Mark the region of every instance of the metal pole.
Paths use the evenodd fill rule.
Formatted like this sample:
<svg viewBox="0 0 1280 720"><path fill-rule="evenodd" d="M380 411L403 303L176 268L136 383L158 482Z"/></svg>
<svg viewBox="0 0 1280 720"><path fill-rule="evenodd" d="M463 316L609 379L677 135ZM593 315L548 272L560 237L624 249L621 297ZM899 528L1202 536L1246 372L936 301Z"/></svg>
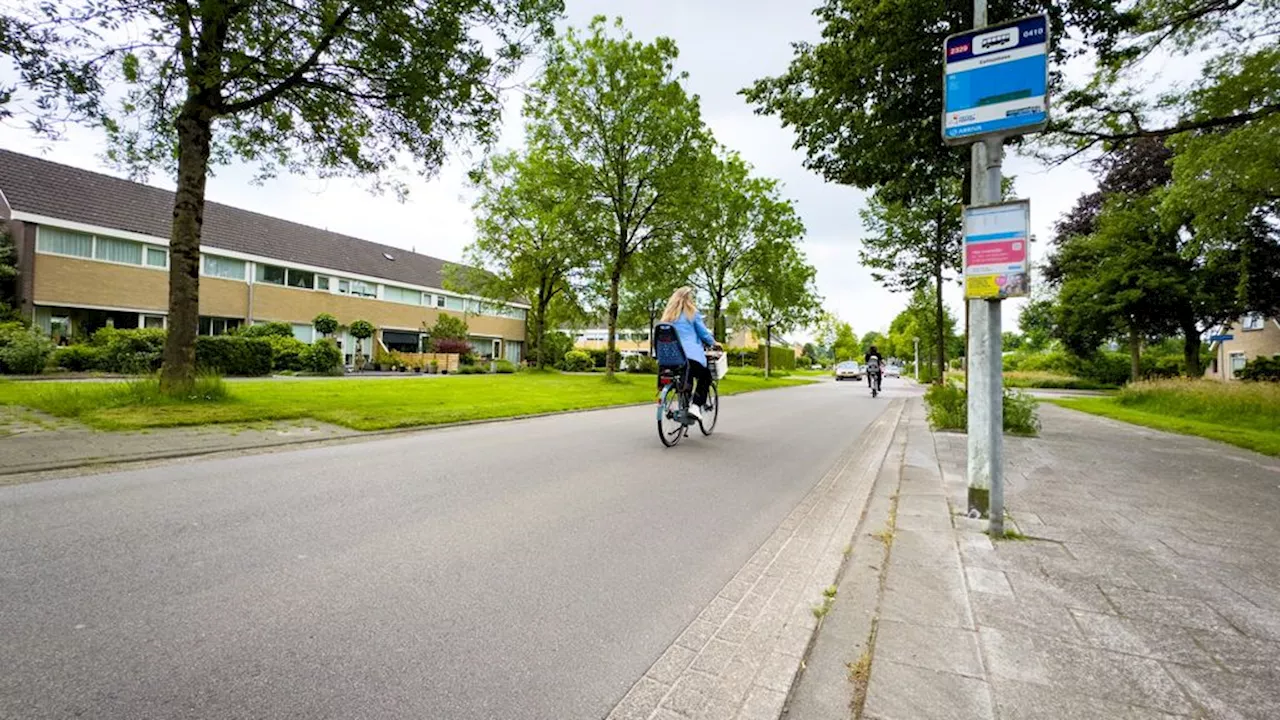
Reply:
<svg viewBox="0 0 1280 720"><path fill-rule="evenodd" d="M1004 535L1003 513L1002 442L1003 412L1001 314L1000 301L970 300L968 306L970 318L967 377L969 388L967 415L967 464L969 509L989 518L989 533L996 538ZM975 206L999 203L1002 198L1002 138L992 138L971 146L971 204ZM974 28L981 28L987 24L986 0L974 0Z"/></svg>
<svg viewBox="0 0 1280 720"><path fill-rule="evenodd" d="M914 356L915 378L918 385L919 381L919 337L913 337L914 345Z"/></svg>

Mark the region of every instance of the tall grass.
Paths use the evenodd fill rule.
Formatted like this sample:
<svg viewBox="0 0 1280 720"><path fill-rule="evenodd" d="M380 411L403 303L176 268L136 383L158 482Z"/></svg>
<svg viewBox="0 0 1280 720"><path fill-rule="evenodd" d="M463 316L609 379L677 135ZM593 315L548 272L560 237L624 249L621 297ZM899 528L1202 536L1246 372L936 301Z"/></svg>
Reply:
<svg viewBox="0 0 1280 720"><path fill-rule="evenodd" d="M1280 384L1245 382L1226 383L1204 380L1172 379L1137 383L1127 386L1116 397L1116 402L1123 406L1155 414L1194 419L1219 425L1273 431L1280 429Z"/></svg>
<svg viewBox="0 0 1280 720"><path fill-rule="evenodd" d="M158 407L183 405L197 403L217 403L227 401L230 395L221 377L214 375L200 375L192 389L184 395L175 396L162 393L158 379L149 377L125 382L87 383L48 383L36 388L29 403L33 407L58 417L75 418L95 410L131 407Z"/></svg>
<svg viewBox="0 0 1280 720"><path fill-rule="evenodd" d="M948 430L967 431L967 394L963 387L950 382L930 386L925 395L927 419L934 430ZM1003 398L1003 431L1009 434L1029 437L1038 435L1041 428L1037 401L1025 393L1006 389Z"/></svg>

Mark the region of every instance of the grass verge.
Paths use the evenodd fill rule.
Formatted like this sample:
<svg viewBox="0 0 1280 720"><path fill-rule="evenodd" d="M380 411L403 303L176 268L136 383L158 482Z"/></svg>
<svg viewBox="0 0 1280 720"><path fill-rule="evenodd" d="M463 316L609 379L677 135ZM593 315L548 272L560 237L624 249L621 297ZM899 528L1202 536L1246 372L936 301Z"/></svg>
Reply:
<svg viewBox="0 0 1280 720"><path fill-rule="evenodd" d="M1270 429L1241 428L1193 418L1173 416L1122 405L1114 398L1081 398L1077 399L1058 399L1046 401L1059 406L1150 428L1174 433L1201 437L1222 442L1270 456L1280 457L1280 430Z"/></svg>
<svg viewBox="0 0 1280 720"><path fill-rule="evenodd" d="M1029 389L1053 389L1103 391L1116 390L1118 386L1069 375L1037 371L1005 371L1003 375L1003 385L1008 388ZM963 385L966 373L949 371L947 377L955 380Z"/></svg>
<svg viewBox="0 0 1280 720"><path fill-rule="evenodd" d="M221 384L216 392L206 388L191 398L171 399L159 394L154 380L92 383L43 382L39 383L0 383L0 405L24 406L105 430L139 430L148 428L290 420L307 418L364 431L390 429L588 409L647 402L655 398L655 376L619 375L616 382L604 383L600 377L549 373L524 373L513 375L480 375L439 378L364 380L251 381ZM720 394L725 396L758 390L803 385L808 381L731 376L720 382Z"/></svg>

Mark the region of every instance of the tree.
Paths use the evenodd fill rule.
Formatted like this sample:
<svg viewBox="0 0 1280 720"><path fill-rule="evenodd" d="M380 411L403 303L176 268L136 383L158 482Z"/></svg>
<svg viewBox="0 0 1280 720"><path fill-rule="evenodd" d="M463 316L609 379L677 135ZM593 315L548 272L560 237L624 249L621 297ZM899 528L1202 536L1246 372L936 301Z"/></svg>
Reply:
<svg viewBox="0 0 1280 720"><path fill-rule="evenodd" d="M841 321L836 324L834 339L831 346L834 359L836 363L848 360L855 360L860 356L861 350L857 337L849 323Z"/></svg>
<svg viewBox="0 0 1280 720"><path fill-rule="evenodd" d="M469 336L469 329L466 321L451 315L440 313L435 323L429 332L429 338L433 344L438 340L467 341Z"/></svg>
<svg viewBox="0 0 1280 720"><path fill-rule="evenodd" d="M1038 352L1045 349L1052 339L1054 332L1054 301L1050 298L1033 298L1023 309L1018 320L1018 327L1023 339L1023 346L1032 351Z"/></svg>
<svg viewBox="0 0 1280 720"><path fill-rule="evenodd" d="M765 373L768 377L771 372L770 354L774 332L785 333L808 324L819 316L820 301L814 283L816 272L792 242L774 242L761 249L765 256L756 277L744 293L744 304L749 319L764 338L766 350Z"/></svg>
<svg viewBox="0 0 1280 720"><path fill-rule="evenodd" d="M528 97L524 110L530 143L552 163L558 183L565 183L581 201L579 211L591 214L609 229L595 237L586 249L595 262L600 281L608 287L608 378L616 371L616 341L621 285L634 256L653 241L671 237L679 216L673 210L682 194L690 192L697 178L694 172L705 138L697 100L684 90L685 74L675 72L676 46L668 37L643 44L624 31L621 38L610 36L604 16L594 18L585 35L571 29L553 44L544 74ZM620 19L613 26L621 31Z"/></svg>
<svg viewBox="0 0 1280 720"><path fill-rule="evenodd" d="M935 290L928 285L915 290L907 307L894 318L890 325L888 346L880 349L892 355L913 355L915 338L926 338L938 335ZM921 358L921 378L931 378L945 373L946 365L937 365L937 358L923 354ZM956 321L944 305L941 334L952 344L956 341L955 329Z"/></svg>
<svg viewBox="0 0 1280 720"><path fill-rule="evenodd" d="M713 333L719 342L725 341L726 327L723 311L726 303L749 284L757 274L757 266L763 257L762 246L774 241L795 241L804 236L804 226L790 201L781 199L777 180L752 177L750 166L735 153L730 152L722 159L707 151L704 160L706 167L702 191L686 195L688 210L681 213L686 220L680 230L690 249L694 269L694 283L710 300Z"/></svg>
<svg viewBox="0 0 1280 720"><path fill-rule="evenodd" d="M363 353L363 342L371 337L375 334L376 330L375 326L367 320L356 320L351 323L348 329L349 333L356 339L355 360L358 369L363 369L366 359Z"/></svg>
<svg viewBox="0 0 1280 720"><path fill-rule="evenodd" d="M338 330L339 324L335 317L327 313L321 313L314 318L313 323L314 328L323 336L327 337L333 335Z"/></svg>
<svg viewBox="0 0 1280 720"><path fill-rule="evenodd" d="M797 134L796 146L806 152L805 166L832 182L864 188L889 188L893 200L911 200L934 191L940 181L963 176L969 162L969 150L949 147L940 142L943 95L941 46L947 35L973 27L972 4L910 0L825 0L815 12L822 25L822 41L793 43L795 55L785 73L760 80L742 92L758 113L775 115ZM1110 0L1077 0L1049 4L1038 0L994 0L989 3L989 17L998 21L1049 10L1054 37L1061 37L1065 26L1071 26L1082 43L1054 43L1054 66L1061 67L1073 47L1097 47L1099 42L1116 35L1131 18L1121 13Z"/></svg>
<svg viewBox="0 0 1280 720"><path fill-rule="evenodd" d="M657 356L653 332L674 290L687 284L693 266L685 247L663 242L647 248L636 255L629 267L622 293L619 315L620 324L628 328L647 328L650 345L650 357Z"/></svg>
<svg viewBox="0 0 1280 720"><path fill-rule="evenodd" d="M887 353L890 349L886 342L887 338L882 334L876 331L872 331L864 335L859 344L859 348L862 354L866 354L872 346L876 346L882 353Z"/></svg>
<svg viewBox="0 0 1280 720"><path fill-rule="evenodd" d="M109 142L108 158L140 177L159 167L176 179L170 249L169 325L160 383L168 392L184 392L195 379L194 341L198 330L199 252L205 202L205 183L211 166L239 159L259 164L263 175L314 168L323 176L375 176L375 187L404 185L385 178L402 154L414 157L423 173L438 170L452 141L493 138L502 108L496 82L517 67L532 39L549 37L561 0L462 0L445 4L395 0L298 1L230 0L141 4L124 0L77 0L75 4L31 1L0 18L0 51L16 59L21 83L34 97L34 131L56 136L59 116L105 128ZM124 102L112 102L119 80L124 82Z"/></svg>
<svg viewBox="0 0 1280 720"><path fill-rule="evenodd" d="M961 207L957 201L961 191L961 182L956 176L938 184L911 203L886 198L877 190L861 215L866 231L859 254L863 263L871 268L873 278L895 291L912 291L932 282L936 302L933 340L937 366L946 367L946 336L942 334L944 327L942 294L945 282L957 277L962 269L963 233ZM940 373L936 381L943 382Z"/></svg>
<svg viewBox="0 0 1280 720"><path fill-rule="evenodd" d="M545 365L543 336L553 324L560 306L576 306L575 287L586 268L587 258L582 249L590 232L586 217L577 212L578 200L566 191L572 189L556 182L546 157L536 152L523 154L509 153L492 157L474 177L481 194L475 205L477 237L468 249L468 254L474 264L488 272L470 273L473 292L503 301L524 297L532 306L529 319L536 366L541 370Z"/></svg>

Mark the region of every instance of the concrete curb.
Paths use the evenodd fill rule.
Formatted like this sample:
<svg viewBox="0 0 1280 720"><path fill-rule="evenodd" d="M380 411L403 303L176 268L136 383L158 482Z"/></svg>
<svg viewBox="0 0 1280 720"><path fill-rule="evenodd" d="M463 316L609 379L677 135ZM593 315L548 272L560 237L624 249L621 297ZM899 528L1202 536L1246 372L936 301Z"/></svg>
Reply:
<svg viewBox="0 0 1280 720"><path fill-rule="evenodd" d="M820 623L820 615L827 600L823 591L837 581L845 562L845 547L853 538L903 412L905 400L895 400L831 468L741 569L612 710L607 720L673 720L680 717L711 720L775 720L780 717Z"/></svg>

